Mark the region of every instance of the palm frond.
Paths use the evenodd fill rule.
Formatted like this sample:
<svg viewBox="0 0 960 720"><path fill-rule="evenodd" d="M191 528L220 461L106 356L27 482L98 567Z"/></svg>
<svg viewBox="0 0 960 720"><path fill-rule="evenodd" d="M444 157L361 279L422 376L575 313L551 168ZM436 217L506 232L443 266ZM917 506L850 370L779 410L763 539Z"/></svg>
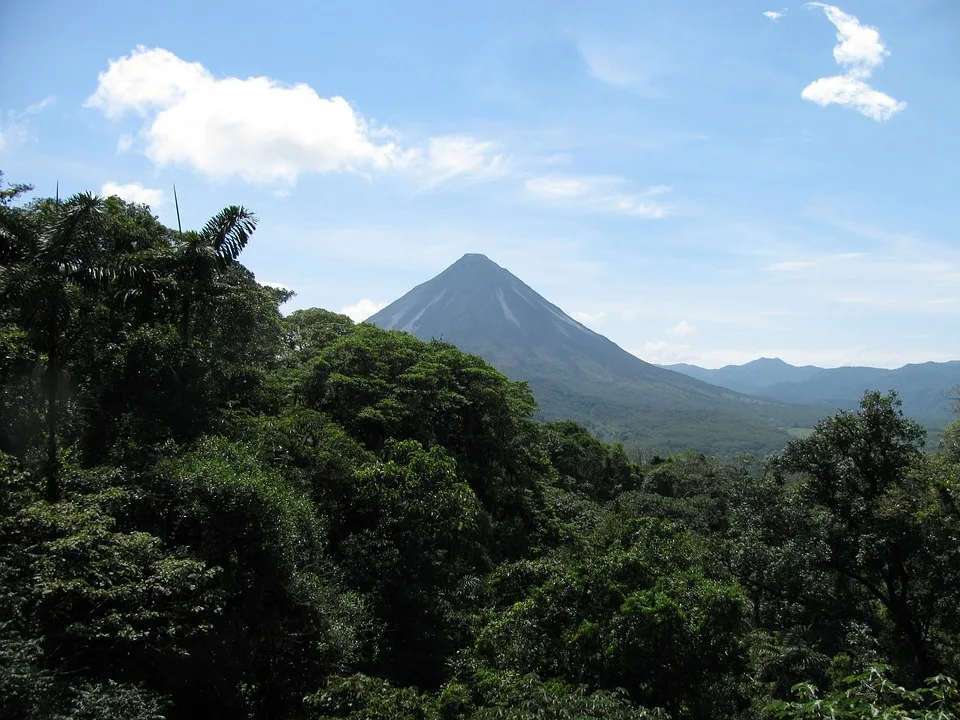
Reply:
<svg viewBox="0 0 960 720"><path fill-rule="evenodd" d="M207 222L200 234L201 238L211 247L219 258L223 260L236 260L248 242L258 223L256 215L241 206L229 206L221 211Z"/></svg>
<svg viewBox="0 0 960 720"><path fill-rule="evenodd" d="M25 215L17 208L13 208L0 206L0 264L7 264L20 261L35 256L38 250L37 238L29 224Z"/></svg>
<svg viewBox="0 0 960 720"><path fill-rule="evenodd" d="M92 226L100 217L103 205L102 199L91 193L82 193L69 199L46 230L43 247L44 261L65 265L77 260L85 261L95 252L98 237Z"/></svg>

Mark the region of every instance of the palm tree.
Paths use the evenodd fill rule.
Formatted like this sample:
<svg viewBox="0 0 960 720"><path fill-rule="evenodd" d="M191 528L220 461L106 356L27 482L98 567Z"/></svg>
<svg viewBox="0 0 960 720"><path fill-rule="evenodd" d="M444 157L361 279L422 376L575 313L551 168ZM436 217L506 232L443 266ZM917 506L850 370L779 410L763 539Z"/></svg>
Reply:
<svg viewBox="0 0 960 720"><path fill-rule="evenodd" d="M47 451L45 477L47 498L54 502L60 495L57 432L59 424L59 397L71 321L71 293L78 286L101 285L113 275L111 269L103 263L98 231L102 208L102 199L89 193L75 195L67 201L41 204L31 213L5 205L0 213L0 235L3 253L0 259L0 303L9 308L20 325L26 330L34 345L47 358L43 384L46 408Z"/></svg>
<svg viewBox="0 0 960 720"><path fill-rule="evenodd" d="M255 214L240 206L228 206L210 219L200 232L189 232L182 234L173 252L174 272L178 279L180 307L179 327L182 342L186 345L190 342L194 306L209 292L216 277L224 272L236 261L248 242L258 222Z"/></svg>

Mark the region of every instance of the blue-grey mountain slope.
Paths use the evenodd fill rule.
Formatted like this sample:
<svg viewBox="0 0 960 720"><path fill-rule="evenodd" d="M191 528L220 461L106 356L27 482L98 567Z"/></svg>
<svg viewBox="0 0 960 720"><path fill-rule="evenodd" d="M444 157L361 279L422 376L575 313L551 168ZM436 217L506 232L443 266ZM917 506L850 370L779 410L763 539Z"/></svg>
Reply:
<svg viewBox="0 0 960 720"><path fill-rule="evenodd" d="M682 363L659 366L664 368L676 371L712 384L749 394L760 394L764 390L779 383L806 381L824 369L816 366L793 366L778 358L760 358L742 365L728 365L718 369L709 369L690 364Z"/></svg>
<svg viewBox="0 0 960 720"><path fill-rule="evenodd" d="M850 409L855 407L865 390L897 391L903 402L904 412L934 427L942 427L952 416L950 391L960 385L960 361L909 364L897 369L858 367L821 368L813 366L796 367L777 359L762 358L743 365L732 365L717 369L707 369L685 364L669 365L664 367L726 388L767 397L786 402L822 405L831 413L839 408Z"/></svg>
<svg viewBox="0 0 960 720"><path fill-rule="evenodd" d="M468 254L431 280L421 284L367 320L381 328L405 331L425 340L439 339L481 356L512 378L529 382L545 419L571 418L582 423L602 437L640 443L662 449L694 448L724 456L746 451L765 452L779 448L789 439L788 428L810 426L818 413L807 408L747 396L644 362L567 315L509 272L482 255Z"/></svg>

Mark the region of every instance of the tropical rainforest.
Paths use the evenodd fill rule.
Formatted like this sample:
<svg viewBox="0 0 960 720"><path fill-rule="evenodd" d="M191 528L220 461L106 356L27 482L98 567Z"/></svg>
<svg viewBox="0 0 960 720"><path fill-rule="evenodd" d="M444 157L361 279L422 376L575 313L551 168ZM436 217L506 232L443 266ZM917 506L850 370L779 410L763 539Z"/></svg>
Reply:
<svg viewBox="0 0 960 720"><path fill-rule="evenodd" d="M361 718L444 720L599 718L628 719L957 718L960 665L960 424L945 430L938 451L925 452L923 428L902 414L895 394L866 393L857 410L838 412L773 456L724 462L693 452L638 457L599 441L574 422L535 422L532 394L474 355L317 309L280 312L291 292L260 285L239 260L258 219L244 207L225 207L197 232L166 228L145 206L93 195L32 199L28 185L0 185L0 719Z"/></svg>

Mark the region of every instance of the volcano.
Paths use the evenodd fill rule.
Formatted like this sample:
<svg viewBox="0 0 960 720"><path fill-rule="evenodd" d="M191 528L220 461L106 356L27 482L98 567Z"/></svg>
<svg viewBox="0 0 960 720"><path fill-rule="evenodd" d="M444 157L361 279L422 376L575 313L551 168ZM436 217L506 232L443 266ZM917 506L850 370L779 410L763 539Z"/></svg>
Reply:
<svg viewBox="0 0 960 720"><path fill-rule="evenodd" d="M814 409L741 394L644 361L577 321L505 269L481 254L467 254L435 277L419 285L366 320L382 328L407 332L423 340L439 339L482 357L512 379L528 382L539 405L541 419L575 419L603 439L633 443L658 451L693 449L724 456L745 452L765 453L781 448L790 438L790 428L811 426L819 412Z"/></svg>

